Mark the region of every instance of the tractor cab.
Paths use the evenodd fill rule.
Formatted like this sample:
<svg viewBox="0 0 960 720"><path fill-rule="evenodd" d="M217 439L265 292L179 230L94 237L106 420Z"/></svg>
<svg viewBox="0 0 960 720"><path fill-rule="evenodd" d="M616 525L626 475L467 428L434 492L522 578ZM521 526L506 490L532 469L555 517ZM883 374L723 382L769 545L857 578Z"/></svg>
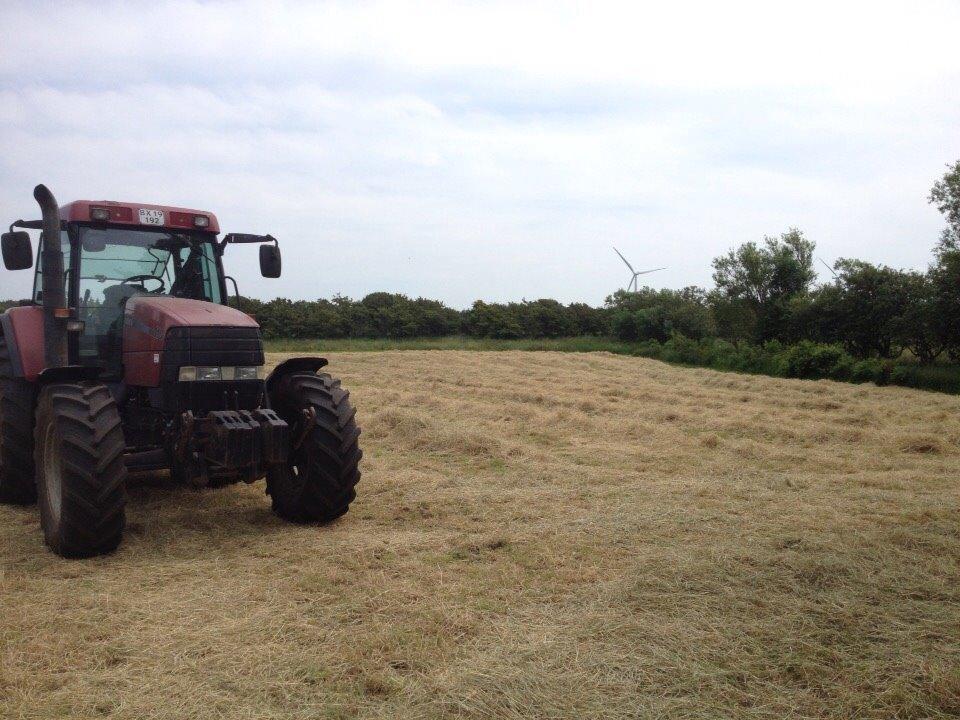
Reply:
<svg viewBox="0 0 960 720"><path fill-rule="evenodd" d="M222 305L228 305L226 279L221 260L225 246L232 242L273 243L261 249L261 271L265 277L279 277L280 257L277 241L270 236L230 234L218 242L219 223L213 213L182 208L127 203L76 201L60 208L60 237L66 305L72 310L67 349L71 364L100 367L104 378L120 379L123 371L123 344L124 316L129 300L134 297L171 297ZM37 306L43 305L43 242L41 238L34 280L33 299ZM38 228L42 221L16 221L10 228Z"/></svg>

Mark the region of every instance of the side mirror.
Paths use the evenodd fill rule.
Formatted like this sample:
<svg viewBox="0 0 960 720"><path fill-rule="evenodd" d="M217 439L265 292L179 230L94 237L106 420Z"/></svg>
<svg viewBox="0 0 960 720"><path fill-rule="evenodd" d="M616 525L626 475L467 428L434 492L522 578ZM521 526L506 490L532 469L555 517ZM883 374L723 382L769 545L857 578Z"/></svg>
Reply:
<svg viewBox="0 0 960 720"><path fill-rule="evenodd" d="M259 257L261 273L264 278L279 278L281 275L281 255L278 245L262 245L259 249Z"/></svg>
<svg viewBox="0 0 960 720"><path fill-rule="evenodd" d="M23 230L1 234L0 239L0 245L2 245L2 254L4 265L8 270L18 270L31 268L33 264L33 254L29 234ZM279 267L279 254L278 256L278 269Z"/></svg>

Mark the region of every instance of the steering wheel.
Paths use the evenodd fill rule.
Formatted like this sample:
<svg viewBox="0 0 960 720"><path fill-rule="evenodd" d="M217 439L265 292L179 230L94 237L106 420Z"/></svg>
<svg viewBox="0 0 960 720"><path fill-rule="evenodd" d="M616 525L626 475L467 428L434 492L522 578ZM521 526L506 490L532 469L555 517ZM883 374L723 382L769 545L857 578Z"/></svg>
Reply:
<svg viewBox="0 0 960 720"><path fill-rule="evenodd" d="M121 281L121 285L126 284L139 282L141 284L141 288L146 292L158 292L163 293L166 289L165 281L160 277L149 274L142 274L129 277ZM149 280L154 280L160 283L160 287L153 291L147 291L144 285L144 283Z"/></svg>

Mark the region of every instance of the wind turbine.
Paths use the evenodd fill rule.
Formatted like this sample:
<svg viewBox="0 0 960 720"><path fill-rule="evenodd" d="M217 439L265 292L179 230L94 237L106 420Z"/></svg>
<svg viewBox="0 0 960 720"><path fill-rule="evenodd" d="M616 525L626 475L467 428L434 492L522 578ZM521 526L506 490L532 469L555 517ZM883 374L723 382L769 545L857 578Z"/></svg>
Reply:
<svg viewBox="0 0 960 720"><path fill-rule="evenodd" d="M821 263L827 268L829 272L833 275L834 279L838 279L838 276L836 272L823 258L819 258Z"/></svg>
<svg viewBox="0 0 960 720"><path fill-rule="evenodd" d="M656 268L648 270L636 271L623 255L613 246L614 250L627 266L632 273L632 277L626 288L626 292L637 292L638 290L637 280L638 276L665 269L665 267Z"/></svg>

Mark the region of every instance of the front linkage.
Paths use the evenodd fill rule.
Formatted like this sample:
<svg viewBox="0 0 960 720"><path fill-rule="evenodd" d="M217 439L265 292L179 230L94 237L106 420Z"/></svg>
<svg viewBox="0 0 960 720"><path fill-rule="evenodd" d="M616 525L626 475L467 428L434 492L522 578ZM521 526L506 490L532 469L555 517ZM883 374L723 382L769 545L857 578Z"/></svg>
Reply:
<svg viewBox="0 0 960 720"><path fill-rule="evenodd" d="M269 467L285 463L289 455L291 434L289 425L268 407L251 410L231 410L211 411L198 419L191 410L184 412L179 419L179 429L173 451L175 462L180 466L183 480L197 486L208 486L211 481L211 468L220 477L228 476L239 481L250 483L264 476Z"/></svg>

